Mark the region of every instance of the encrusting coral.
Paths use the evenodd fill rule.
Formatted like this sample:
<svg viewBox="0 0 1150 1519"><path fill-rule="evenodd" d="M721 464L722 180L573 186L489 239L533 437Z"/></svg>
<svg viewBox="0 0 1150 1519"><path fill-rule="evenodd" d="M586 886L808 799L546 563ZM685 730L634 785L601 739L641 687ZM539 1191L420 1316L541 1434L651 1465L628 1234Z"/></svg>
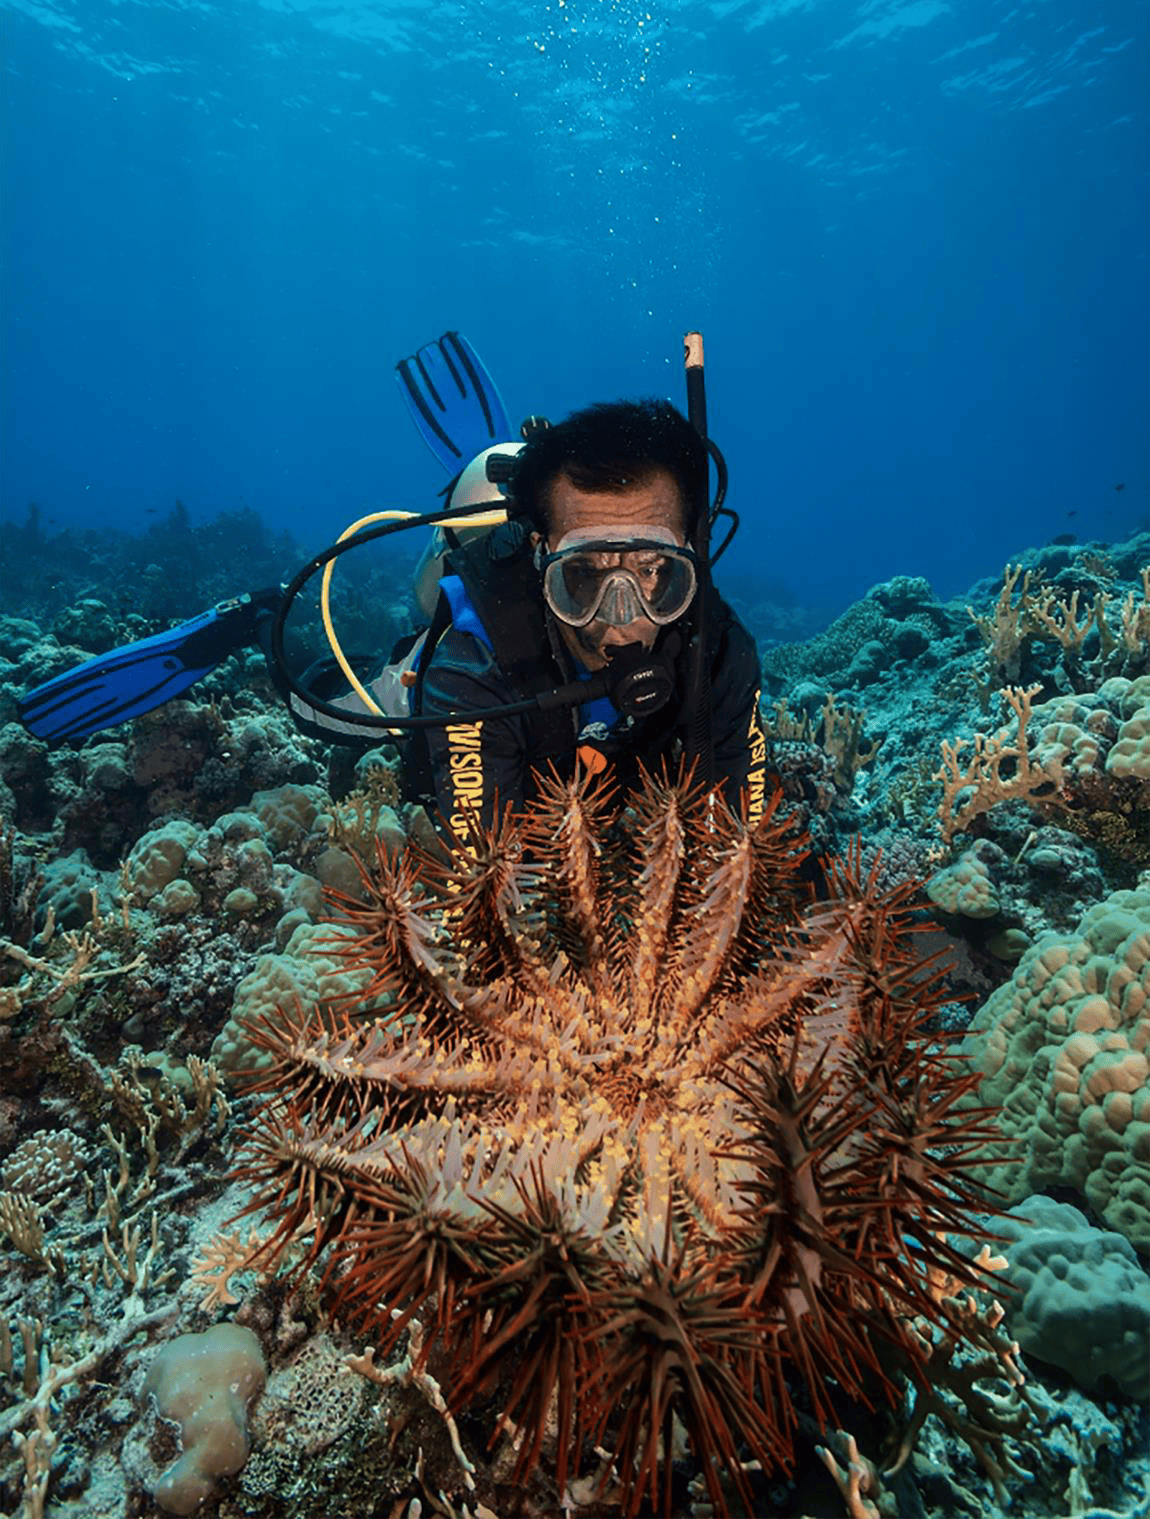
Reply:
<svg viewBox="0 0 1150 1519"><path fill-rule="evenodd" d="M941 964L918 953L909 885L883 893L844 862L832 868L830 900L815 905L800 877L806 845L772 805L753 829L686 781L650 780L626 810L588 781L550 782L526 818L501 820L476 849L442 864L412 852L365 867L362 898L339 900L355 936L336 941L349 967L371 972L367 990L332 1006L282 1008L249 1027L265 1058L252 1081L268 1098L251 1124L241 1169L272 1224L258 1264L326 1262L324 1285L333 1312L387 1351L418 1315L452 1409L497 1396L493 1441L508 1432L517 1440L516 1481L537 1466L544 1444L561 1494L591 1444L612 1454L616 1500L631 1514L670 1509L673 1423L685 1431L717 1512L729 1509L728 1483L750 1507L747 1461L775 1470L793 1465L799 1383L825 1428L835 1421L828 1386L855 1400L899 1402L906 1378L929 1385L922 1321L958 1339L978 1334L933 1289L940 1275L970 1288L988 1278L946 1242L984 1208L971 1152L986 1140L986 1115L954 1110L973 1078L926 1030L943 999Z"/></svg>

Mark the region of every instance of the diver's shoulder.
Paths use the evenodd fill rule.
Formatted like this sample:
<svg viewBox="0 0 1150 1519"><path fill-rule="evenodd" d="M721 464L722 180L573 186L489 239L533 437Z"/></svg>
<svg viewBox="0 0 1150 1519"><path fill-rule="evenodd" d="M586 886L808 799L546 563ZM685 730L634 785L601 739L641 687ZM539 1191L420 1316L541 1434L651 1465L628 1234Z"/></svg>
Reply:
<svg viewBox="0 0 1150 1519"><path fill-rule="evenodd" d="M457 671L462 674L488 676L499 669L493 650L485 640L478 635L450 625L439 639L428 660L428 673L435 672Z"/></svg>

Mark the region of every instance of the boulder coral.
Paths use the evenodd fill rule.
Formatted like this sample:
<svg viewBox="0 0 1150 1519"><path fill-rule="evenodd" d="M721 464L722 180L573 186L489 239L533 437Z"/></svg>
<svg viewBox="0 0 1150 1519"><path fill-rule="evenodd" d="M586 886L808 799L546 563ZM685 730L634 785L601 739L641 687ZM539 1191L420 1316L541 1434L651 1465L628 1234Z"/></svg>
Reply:
<svg viewBox="0 0 1150 1519"><path fill-rule="evenodd" d="M1013 1202L1054 1185L1075 1187L1109 1226L1144 1251L1150 1246L1150 887L1116 892L1087 911L1073 935L1046 935L1025 953L1010 980L992 994L974 1018L962 1048L981 1076L969 1099L998 1107L1000 1136L986 1148L987 1182Z"/></svg>
<svg viewBox="0 0 1150 1519"><path fill-rule="evenodd" d="M1040 1195L1025 1200L995 1223L994 1229L1008 1263L1004 1279L1016 1290L1007 1299L1007 1322L1023 1353L1061 1368L1082 1387L1113 1392L1144 1402L1150 1399L1150 1281L1131 1245L1123 1236L1093 1228L1079 1209Z"/></svg>

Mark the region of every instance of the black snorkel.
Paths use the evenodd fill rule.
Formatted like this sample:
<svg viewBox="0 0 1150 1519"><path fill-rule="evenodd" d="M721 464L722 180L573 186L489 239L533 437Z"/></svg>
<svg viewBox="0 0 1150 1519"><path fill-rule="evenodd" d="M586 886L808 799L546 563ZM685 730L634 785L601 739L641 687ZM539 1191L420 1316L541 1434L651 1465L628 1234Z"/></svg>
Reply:
<svg viewBox="0 0 1150 1519"><path fill-rule="evenodd" d="M712 585L710 571L710 532L712 511L720 508L725 490L726 467L721 454L708 439L702 334L694 330L684 336L684 354L688 418L708 451L716 456L721 494L717 493L713 510L710 498L708 463L705 459L694 505L695 522L691 545L695 554L698 583L687 661L684 721L684 754L696 780L709 787L714 781L714 770L709 673L709 607Z"/></svg>

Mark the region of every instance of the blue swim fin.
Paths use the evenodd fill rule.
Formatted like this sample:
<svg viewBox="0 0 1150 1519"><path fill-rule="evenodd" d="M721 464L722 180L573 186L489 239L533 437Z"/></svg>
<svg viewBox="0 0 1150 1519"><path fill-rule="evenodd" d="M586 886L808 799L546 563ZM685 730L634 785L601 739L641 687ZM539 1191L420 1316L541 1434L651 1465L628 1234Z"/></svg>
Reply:
<svg viewBox="0 0 1150 1519"><path fill-rule="evenodd" d="M96 657L30 690L18 702L18 718L32 735L52 744L78 740L150 711L183 692L234 652L258 639L259 625L280 604L279 588L227 601L167 631ZM396 366L400 390L422 437L445 468L454 476L479 453L494 444L513 440L514 435L496 386L471 344L457 332L448 332Z"/></svg>
<svg viewBox="0 0 1150 1519"><path fill-rule="evenodd" d="M395 366L400 391L421 436L442 465L454 476L476 455L495 444L515 439L498 389L473 347L463 335L450 331Z"/></svg>
<svg viewBox="0 0 1150 1519"><path fill-rule="evenodd" d="M51 744L81 739L152 710L186 690L233 653L256 640L258 620L279 604L279 589L231 599L171 629L90 659L26 692L18 701L18 718L32 735Z"/></svg>

